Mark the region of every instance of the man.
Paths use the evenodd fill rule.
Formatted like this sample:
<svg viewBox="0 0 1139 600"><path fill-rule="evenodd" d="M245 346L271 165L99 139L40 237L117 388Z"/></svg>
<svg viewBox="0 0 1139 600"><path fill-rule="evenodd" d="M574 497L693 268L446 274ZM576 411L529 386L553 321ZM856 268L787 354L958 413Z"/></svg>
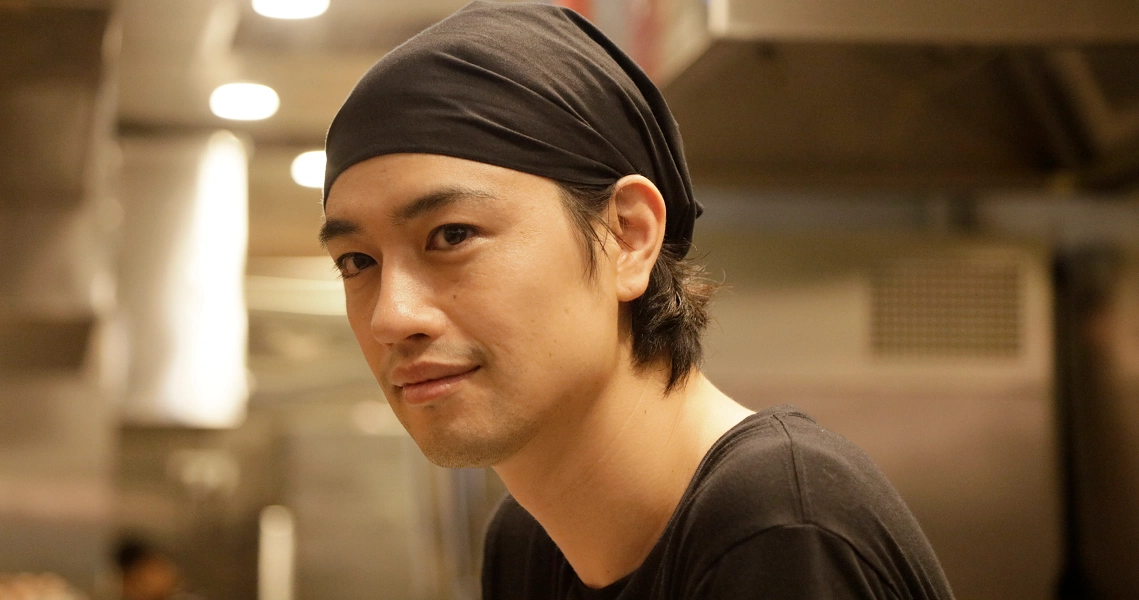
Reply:
<svg viewBox="0 0 1139 600"><path fill-rule="evenodd" d="M770 409L754 415L715 388L698 370L709 287L685 258L699 207L693 199L677 128L659 92L642 72L592 25L571 11L551 6L476 2L380 59L358 84L328 130L323 242L343 276L350 325L395 414L430 460L446 467L493 467L510 491L489 527L483 573L484 598L950 598L949 587L920 529L896 493L863 454L792 409Z"/></svg>

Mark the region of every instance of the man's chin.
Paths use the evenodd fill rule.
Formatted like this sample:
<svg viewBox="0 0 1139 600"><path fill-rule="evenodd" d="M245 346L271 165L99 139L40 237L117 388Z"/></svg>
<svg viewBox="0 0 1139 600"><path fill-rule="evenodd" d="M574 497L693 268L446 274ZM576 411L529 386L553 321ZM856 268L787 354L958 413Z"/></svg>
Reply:
<svg viewBox="0 0 1139 600"><path fill-rule="evenodd" d="M519 435L488 438L460 435L453 432L429 436L416 435L412 436L427 459L435 465L446 468L486 468L499 464L520 451L530 436Z"/></svg>

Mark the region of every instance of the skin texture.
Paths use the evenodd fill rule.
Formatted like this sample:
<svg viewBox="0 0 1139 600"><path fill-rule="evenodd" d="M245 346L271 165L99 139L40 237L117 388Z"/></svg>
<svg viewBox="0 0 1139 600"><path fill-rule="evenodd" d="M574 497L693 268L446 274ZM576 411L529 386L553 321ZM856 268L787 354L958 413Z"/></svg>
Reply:
<svg viewBox="0 0 1139 600"><path fill-rule="evenodd" d="M636 174L620 180L610 204L595 278L586 278L585 256L554 182L544 178L458 158L417 154L395 154L368 159L346 170L330 189L322 238L344 277L348 318L366 359L397 417L430 460L445 467L493 466L514 497L544 526L586 585L605 586L637 568L655 543L704 454L722 434L750 413L718 391L697 372L681 388L664 395L667 368L633 368L626 303L642 295L664 238L665 204L654 184Z"/></svg>

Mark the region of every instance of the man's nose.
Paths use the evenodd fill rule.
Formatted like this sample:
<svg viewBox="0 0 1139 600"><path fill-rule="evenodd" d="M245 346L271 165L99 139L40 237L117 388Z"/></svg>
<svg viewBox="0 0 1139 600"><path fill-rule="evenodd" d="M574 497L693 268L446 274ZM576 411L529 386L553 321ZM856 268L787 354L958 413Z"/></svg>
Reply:
<svg viewBox="0 0 1139 600"><path fill-rule="evenodd" d="M409 270L385 265L377 298L370 323L372 334L377 341L384 344L395 344L419 338L433 339L441 335L445 320L443 314L432 300L431 286Z"/></svg>

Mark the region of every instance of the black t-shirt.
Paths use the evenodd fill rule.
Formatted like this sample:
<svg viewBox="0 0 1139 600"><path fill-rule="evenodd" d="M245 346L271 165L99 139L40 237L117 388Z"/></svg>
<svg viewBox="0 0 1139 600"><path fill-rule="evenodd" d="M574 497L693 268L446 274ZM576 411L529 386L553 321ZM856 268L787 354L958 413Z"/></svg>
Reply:
<svg viewBox="0 0 1139 600"><path fill-rule="evenodd" d="M953 595L930 545L904 502L869 458L845 439L818 426L807 416L788 407L775 407L748 417L720 438L705 456L661 536L641 566L626 577L600 590L586 587L542 527L511 497L504 498L488 529L483 572L483 600L604 599L844 599L849 598L950 599Z"/></svg>

